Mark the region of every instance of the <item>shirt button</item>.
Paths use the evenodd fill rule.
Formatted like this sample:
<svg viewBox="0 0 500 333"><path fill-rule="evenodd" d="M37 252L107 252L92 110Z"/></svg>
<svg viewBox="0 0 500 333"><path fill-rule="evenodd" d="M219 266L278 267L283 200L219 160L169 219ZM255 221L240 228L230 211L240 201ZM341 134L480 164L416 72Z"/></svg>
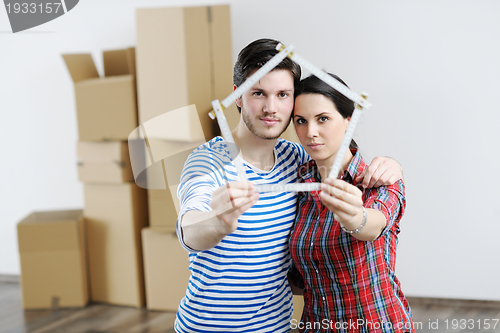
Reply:
<svg viewBox="0 0 500 333"><path fill-rule="evenodd" d="M325 300L325 297L322 297L323 300Z"/></svg>
<svg viewBox="0 0 500 333"><path fill-rule="evenodd" d="M313 242L311 242L311 248L313 246Z"/></svg>

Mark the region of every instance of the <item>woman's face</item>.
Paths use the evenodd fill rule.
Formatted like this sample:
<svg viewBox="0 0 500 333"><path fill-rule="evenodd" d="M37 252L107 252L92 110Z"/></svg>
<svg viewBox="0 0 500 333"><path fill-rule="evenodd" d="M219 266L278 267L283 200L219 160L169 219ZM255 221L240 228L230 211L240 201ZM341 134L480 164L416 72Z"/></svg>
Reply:
<svg viewBox="0 0 500 333"><path fill-rule="evenodd" d="M302 145L311 158L317 161L324 161L333 163L337 152L341 144L349 123L350 118L345 119L338 111L332 101L326 97L320 94L301 94L295 100L295 105L293 121L297 135Z"/></svg>

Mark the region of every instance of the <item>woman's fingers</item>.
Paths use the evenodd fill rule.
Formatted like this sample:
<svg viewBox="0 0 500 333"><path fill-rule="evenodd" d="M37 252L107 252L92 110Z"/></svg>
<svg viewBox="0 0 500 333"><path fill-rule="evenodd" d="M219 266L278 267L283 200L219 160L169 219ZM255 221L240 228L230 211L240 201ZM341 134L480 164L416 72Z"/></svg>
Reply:
<svg viewBox="0 0 500 333"><path fill-rule="evenodd" d="M350 215L355 215L361 205L355 202L351 202L345 201L329 194L323 191L320 194L320 198L324 205L328 207L333 212L338 214L342 213Z"/></svg>
<svg viewBox="0 0 500 333"><path fill-rule="evenodd" d="M363 203L362 198L362 192L356 187L342 180L330 178L332 179L326 179L321 186L320 198L323 203L324 204L342 220L348 220L358 214L359 210Z"/></svg>

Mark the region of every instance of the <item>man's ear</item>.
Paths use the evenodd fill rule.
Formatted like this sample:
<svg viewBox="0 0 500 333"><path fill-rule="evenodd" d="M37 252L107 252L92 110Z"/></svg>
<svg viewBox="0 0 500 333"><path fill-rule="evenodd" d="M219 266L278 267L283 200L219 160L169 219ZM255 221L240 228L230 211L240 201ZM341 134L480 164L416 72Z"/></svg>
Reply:
<svg viewBox="0 0 500 333"><path fill-rule="evenodd" d="M237 101L235 101L237 106L241 108L241 95L240 97L235 100ZM233 84L233 91L237 89L237 86Z"/></svg>

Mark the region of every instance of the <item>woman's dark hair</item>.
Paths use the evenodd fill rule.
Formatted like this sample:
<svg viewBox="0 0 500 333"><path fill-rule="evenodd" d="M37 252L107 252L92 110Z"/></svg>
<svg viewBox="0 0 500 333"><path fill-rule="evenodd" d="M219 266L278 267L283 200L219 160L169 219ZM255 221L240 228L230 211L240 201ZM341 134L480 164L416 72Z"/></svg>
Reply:
<svg viewBox="0 0 500 333"><path fill-rule="evenodd" d="M340 114L345 118L351 117L354 111L355 106L354 102L333 88L324 81L313 75L301 80L298 87L295 91L295 98L302 94L320 94L330 99ZM326 73L347 87L349 86L339 77L336 74ZM352 140L350 146L351 149L358 148L354 140Z"/></svg>
<svg viewBox="0 0 500 333"><path fill-rule="evenodd" d="M257 70L263 66L274 56L279 52L275 47L281 42L271 39L259 39L254 41L241 50L236 61L233 72L233 81L234 85L239 86L256 70ZM282 69L291 71L294 81L294 88L296 89L299 84L301 75L301 67L289 58L287 57L273 69ZM238 109L241 113L241 108L237 106Z"/></svg>

